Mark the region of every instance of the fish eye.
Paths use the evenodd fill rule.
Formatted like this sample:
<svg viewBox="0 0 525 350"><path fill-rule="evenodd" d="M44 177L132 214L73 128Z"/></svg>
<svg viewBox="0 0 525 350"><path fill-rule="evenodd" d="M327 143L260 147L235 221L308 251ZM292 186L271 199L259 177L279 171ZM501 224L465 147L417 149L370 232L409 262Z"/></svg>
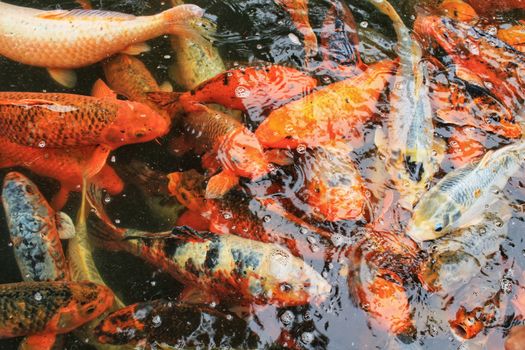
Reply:
<svg viewBox="0 0 525 350"><path fill-rule="evenodd" d="M32 186L28 185L26 185L25 189L28 194L34 194L34 190L33 190Z"/></svg>
<svg viewBox="0 0 525 350"><path fill-rule="evenodd" d="M96 308L94 306L90 306L86 311L87 314L92 314L95 310Z"/></svg>
<svg viewBox="0 0 525 350"><path fill-rule="evenodd" d="M443 229L443 225L440 223L439 223L435 225L434 230L434 231L439 232L441 232Z"/></svg>
<svg viewBox="0 0 525 350"><path fill-rule="evenodd" d="M292 287L289 283L285 282L284 282L279 285L281 292L287 293L291 292L293 288Z"/></svg>
<svg viewBox="0 0 525 350"><path fill-rule="evenodd" d="M144 137L145 135L145 133L143 131L139 131L135 133L135 136L138 138Z"/></svg>

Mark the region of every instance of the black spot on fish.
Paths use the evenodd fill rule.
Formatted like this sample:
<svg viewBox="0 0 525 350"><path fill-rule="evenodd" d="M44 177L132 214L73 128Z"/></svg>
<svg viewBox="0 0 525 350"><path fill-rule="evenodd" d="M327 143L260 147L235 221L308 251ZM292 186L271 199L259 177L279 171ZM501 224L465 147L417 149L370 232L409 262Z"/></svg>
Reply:
<svg viewBox="0 0 525 350"><path fill-rule="evenodd" d="M164 245L163 250L167 257L173 257L176 253L178 248L180 247L181 243L179 240L175 239L168 239L164 241Z"/></svg>
<svg viewBox="0 0 525 350"><path fill-rule="evenodd" d="M239 249L231 249L231 253L234 260L236 266L235 271L238 275L245 275L248 268L253 270L257 268L260 264L261 260L261 255L257 253L253 252L249 252L243 251Z"/></svg>
<svg viewBox="0 0 525 350"><path fill-rule="evenodd" d="M222 246L222 244L220 240L212 240L212 241L206 254L206 259L205 257L204 265L207 269L212 270L218 265L219 252Z"/></svg>
<svg viewBox="0 0 525 350"><path fill-rule="evenodd" d="M424 168L422 163L417 162L413 162L409 159L405 157L405 164L408 171L410 177L412 181L418 182L420 181L424 172Z"/></svg>
<svg viewBox="0 0 525 350"><path fill-rule="evenodd" d="M189 258L185 263L185 270L190 273L197 277L200 277L200 272L198 268L196 266L192 258Z"/></svg>

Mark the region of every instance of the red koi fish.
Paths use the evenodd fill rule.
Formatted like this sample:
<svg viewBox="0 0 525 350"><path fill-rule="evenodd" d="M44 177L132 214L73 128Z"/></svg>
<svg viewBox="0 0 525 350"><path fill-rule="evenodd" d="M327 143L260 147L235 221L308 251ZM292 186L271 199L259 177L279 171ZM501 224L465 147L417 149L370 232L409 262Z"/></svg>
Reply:
<svg viewBox="0 0 525 350"><path fill-rule="evenodd" d="M111 194L119 194L123 189L124 185L122 181L111 167L105 164L110 151L102 147L88 147L65 149L41 148L22 146L0 136L0 168L19 166L27 168L39 175L57 179L60 183L60 189L52 201L52 208L59 210L66 202L70 191L80 191L83 177L89 178L103 188L107 189Z"/></svg>
<svg viewBox="0 0 525 350"><path fill-rule="evenodd" d="M479 14L488 15L490 16L499 11L507 11L515 9L525 9L525 3L521 0L466 0Z"/></svg>
<svg viewBox="0 0 525 350"><path fill-rule="evenodd" d="M301 144L312 147L322 146L334 140L357 138L361 136L361 126L373 117L376 112L376 102L392 76L392 71L395 65L394 61L384 60L371 66L363 73L353 78L334 83L301 99L289 103L273 111L258 127L255 134L264 147L273 148L295 148Z"/></svg>
<svg viewBox="0 0 525 350"><path fill-rule="evenodd" d="M450 55L456 66L456 74L464 80L488 90L512 112L518 114L523 109L525 98L525 90L523 86L522 72L525 67L525 55L515 49L511 46L487 32L481 26L474 26L463 22L459 22L447 17L431 16L419 16L414 24L414 29L421 37L434 40Z"/></svg>
<svg viewBox="0 0 525 350"><path fill-rule="evenodd" d="M270 66L238 68L226 71L202 83L194 89L185 93L149 93L150 98L173 113L181 109L190 112L200 108L195 104L213 103L220 104L228 108L241 110L247 113L253 121L260 122L263 118L263 111L271 110L283 105L295 98L304 96L312 91L317 85L317 81L302 72L292 68L278 65L268 65Z"/></svg>
<svg viewBox="0 0 525 350"><path fill-rule="evenodd" d="M169 129L169 121L164 118L146 105L136 102L118 100L103 91L104 98L57 93L0 92L0 136L10 141L23 146L61 148L87 146L104 145L110 149L115 149L123 145L150 141L167 133Z"/></svg>

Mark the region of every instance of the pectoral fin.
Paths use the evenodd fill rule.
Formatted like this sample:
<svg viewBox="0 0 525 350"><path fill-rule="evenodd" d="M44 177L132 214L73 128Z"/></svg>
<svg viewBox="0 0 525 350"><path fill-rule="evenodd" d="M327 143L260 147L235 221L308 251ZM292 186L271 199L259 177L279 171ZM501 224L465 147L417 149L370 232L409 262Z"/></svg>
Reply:
<svg viewBox="0 0 525 350"><path fill-rule="evenodd" d="M77 77L76 73L72 70L63 69L49 68L47 70L52 78L61 85L68 88L74 88L77 82Z"/></svg>
<svg viewBox="0 0 525 350"><path fill-rule="evenodd" d="M167 92L173 92L173 85L168 81L164 81L160 86L160 91Z"/></svg>
<svg viewBox="0 0 525 350"><path fill-rule="evenodd" d="M100 79L98 79L94 84L92 88L91 95L94 97L103 98L108 97L113 99L117 99L117 95L105 82Z"/></svg>
<svg viewBox="0 0 525 350"><path fill-rule="evenodd" d="M223 171L211 177L208 182L206 189L205 197L209 199L221 198L222 197L238 184L239 179L236 175Z"/></svg>
<svg viewBox="0 0 525 350"><path fill-rule="evenodd" d="M37 335L32 335L25 338L23 340L20 344L18 350L52 350L57 339L56 334L39 334Z"/></svg>

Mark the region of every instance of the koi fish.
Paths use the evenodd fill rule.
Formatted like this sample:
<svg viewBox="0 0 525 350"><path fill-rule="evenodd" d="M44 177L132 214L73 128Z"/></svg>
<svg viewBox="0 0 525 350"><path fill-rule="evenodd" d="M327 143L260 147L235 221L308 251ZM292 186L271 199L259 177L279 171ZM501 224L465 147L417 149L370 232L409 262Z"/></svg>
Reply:
<svg viewBox="0 0 525 350"><path fill-rule="evenodd" d="M453 232L449 235L433 242L428 250L430 254L421 266L421 270L418 274L419 279L428 290L445 295L451 295L461 287L465 285L484 268L492 255L499 251L501 245L507 237L508 223L508 216L504 219L495 213L487 213L484 217L483 223L467 227Z"/></svg>
<svg viewBox="0 0 525 350"><path fill-rule="evenodd" d="M448 140L449 147L447 152L449 160L454 168L460 168L468 164L479 160L486 152L483 142L486 138L485 136L468 127L461 128L455 127L452 135Z"/></svg>
<svg viewBox="0 0 525 350"><path fill-rule="evenodd" d="M0 285L0 338L9 338L22 336L33 335L35 349L39 349L38 341L54 334L60 334L67 333L98 316L110 307L113 301L113 294L108 288L89 282L75 282L53 281L51 282L24 282L5 284Z"/></svg>
<svg viewBox="0 0 525 350"><path fill-rule="evenodd" d="M119 194L123 189L124 185L122 181L111 167L105 164L110 151L101 147L89 147L65 149L39 148L21 146L0 136L0 168L20 166L27 168L39 175L57 179L60 183L60 189L52 201L51 206L57 210L63 207L67 200L70 191L79 191L84 175L112 194Z"/></svg>
<svg viewBox="0 0 525 350"><path fill-rule="evenodd" d="M270 168L268 161L259 142L253 133L233 117L227 114L203 105L199 105L197 110L187 114L181 121L185 133L192 136L201 149L207 153L203 159L203 167L210 169L211 173L220 171L209 179L206 191L206 198L220 198L238 183L239 177L245 177L251 180L256 180L267 174Z"/></svg>
<svg viewBox="0 0 525 350"><path fill-rule="evenodd" d="M305 181L304 189L298 194L306 199L305 200L312 209L312 214L322 220L332 221L345 220L354 220L362 215L367 202L366 191L363 180L350 155L351 148L342 142L334 142L314 149L310 151L306 151L297 164L304 171Z"/></svg>
<svg viewBox="0 0 525 350"><path fill-rule="evenodd" d="M387 130L388 138L382 133L382 129L376 130L376 145L378 149L387 159L387 169L390 173L396 187L402 195L404 205L410 209L425 190L427 185L438 169L440 159L433 154L434 148L434 134L433 115L428 86L429 78L428 69L426 63L422 61L422 50L418 42L411 37L409 29L405 25L393 7L386 0L380 1L369 1L381 12L389 17L393 24L398 42L397 52L399 57L399 63L390 97L390 111L387 118Z"/></svg>
<svg viewBox="0 0 525 350"><path fill-rule="evenodd" d="M0 54L10 59L25 64L47 68L51 76L61 84L67 87L73 87L76 83L76 77L72 69L87 66L100 61L119 52L137 53L150 50L143 42L165 34L194 35L185 22L202 17L204 11L196 5L184 5L173 8L156 15L137 17L122 13L99 10L58 10L44 11L16 6L1 2L0 10L4 15L0 20Z"/></svg>
<svg viewBox="0 0 525 350"><path fill-rule="evenodd" d="M265 120L260 124L255 133L261 144L267 148L296 148L301 144L310 147L322 146L335 140L359 138L362 124L370 120L376 112L376 102L392 76L392 71L395 65L394 61L386 60L369 66L366 71L355 77L331 84L300 99L289 103L271 112Z"/></svg>
<svg viewBox="0 0 525 350"><path fill-rule="evenodd" d="M154 344L160 347L176 347L184 343L184 347L232 347L236 349L252 349L257 348L259 341L258 336L249 329L245 321L232 314L224 314L214 309L197 305L190 305L162 299L130 305L112 313L99 323L95 330L96 335L101 343L118 345L129 344ZM209 332L210 327L215 331Z"/></svg>
<svg viewBox="0 0 525 350"><path fill-rule="evenodd" d="M160 91L161 88L151 73L141 60L132 56L123 54L119 54L109 59L104 61L103 66L104 73L110 88L117 93L124 95L130 100L142 103L147 105L160 114L166 113L158 108L158 106L150 101L147 96L148 92Z"/></svg>
<svg viewBox="0 0 525 350"><path fill-rule="evenodd" d="M507 11L515 9L525 9L525 4L520 0L467 0L470 5L479 13L485 15L492 15L496 12L501 11Z"/></svg>
<svg viewBox="0 0 525 350"><path fill-rule="evenodd" d="M109 97L101 98L69 94L55 93L0 92L0 136L21 146L59 148L104 145L111 149L115 149L123 145L150 141L169 132L169 122L149 107L138 102L124 101Z"/></svg>
<svg viewBox="0 0 525 350"><path fill-rule="evenodd" d="M502 28L498 29L497 33L497 37L508 44L512 46L521 52L525 52L525 22L520 20L517 24L508 28Z"/></svg>
<svg viewBox="0 0 525 350"><path fill-rule="evenodd" d="M521 73L525 64L525 56L511 46L489 33L479 26L473 26L467 23L455 21L447 17L429 16L419 16L414 24L414 29L421 37L434 40L450 55L456 66L456 74L462 79L480 87L487 89L513 113L519 114L523 108L525 97L525 91L521 85Z"/></svg>
<svg viewBox="0 0 525 350"><path fill-rule="evenodd" d="M407 227L407 234L415 240L420 241L430 240L438 238L457 228L472 224L474 219L480 218L486 207L499 199L494 192L501 191L511 176L518 171L523 162L525 143L521 142L503 147L495 151L487 152L479 162L466 165L449 173L427 192L423 195L414 209L412 218Z"/></svg>
<svg viewBox="0 0 525 350"><path fill-rule="evenodd" d="M449 17L459 21L475 23L480 19L475 9L467 3L461 0L444 0L439 6L439 10L445 15Z"/></svg>
<svg viewBox="0 0 525 350"><path fill-rule="evenodd" d="M188 112L200 109L199 104L216 103L232 109L241 110L247 113L252 121L259 122L263 120L263 112L283 105L295 98L304 96L312 91L317 85L317 81L302 72L292 68L278 65L267 65L269 66L239 68L228 70L202 83L192 90L185 93L179 93L149 94L151 99L173 113L182 109Z"/></svg>
<svg viewBox="0 0 525 350"><path fill-rule="evenodd" d="M75 235L71 219L64 213L57 213L51 208L42 194L34 183L22 174L15 172L9 172L4 179L2 194L2 201L15 254L15 258L24 281L57 281L69 279L69 273L61 243L59 238L70 238Z"/></svg>
<svg viewBox="0 0 525 350"><path fill-rule="evenodd" d="M294 256L286 249L274 244L255 241L229 234L215 235L208 232L197 232L187 227L177 227L171 232L155 234L114 227L103 212L100 195L92 192L90 201L102 219L95 218L89 222L91 232L100 239L106 241L102 246L124 250L160 268L185 285L197 287L201 290L228 300L230 298L258 304L301 305L311 302L321 302L326 299L331 289L329 283L317 272L302 260Z"/></svg>
<svg viewBox="0 0 525 350"><path fill-rule="evenodd" d="M201 83L225 71L226 69L218 50L211 42L200 40L194 40L187 36L170 36L171 47L176 54L174 63L169 68L168 73L171 79L178 85L187 90L195 89ZM206 27L207 32L212 37L216 32L216 27L213 23L201 17L196 24L202 27ZM184 3L182 0L171 0L171 6L178 6Z"/></svg>

